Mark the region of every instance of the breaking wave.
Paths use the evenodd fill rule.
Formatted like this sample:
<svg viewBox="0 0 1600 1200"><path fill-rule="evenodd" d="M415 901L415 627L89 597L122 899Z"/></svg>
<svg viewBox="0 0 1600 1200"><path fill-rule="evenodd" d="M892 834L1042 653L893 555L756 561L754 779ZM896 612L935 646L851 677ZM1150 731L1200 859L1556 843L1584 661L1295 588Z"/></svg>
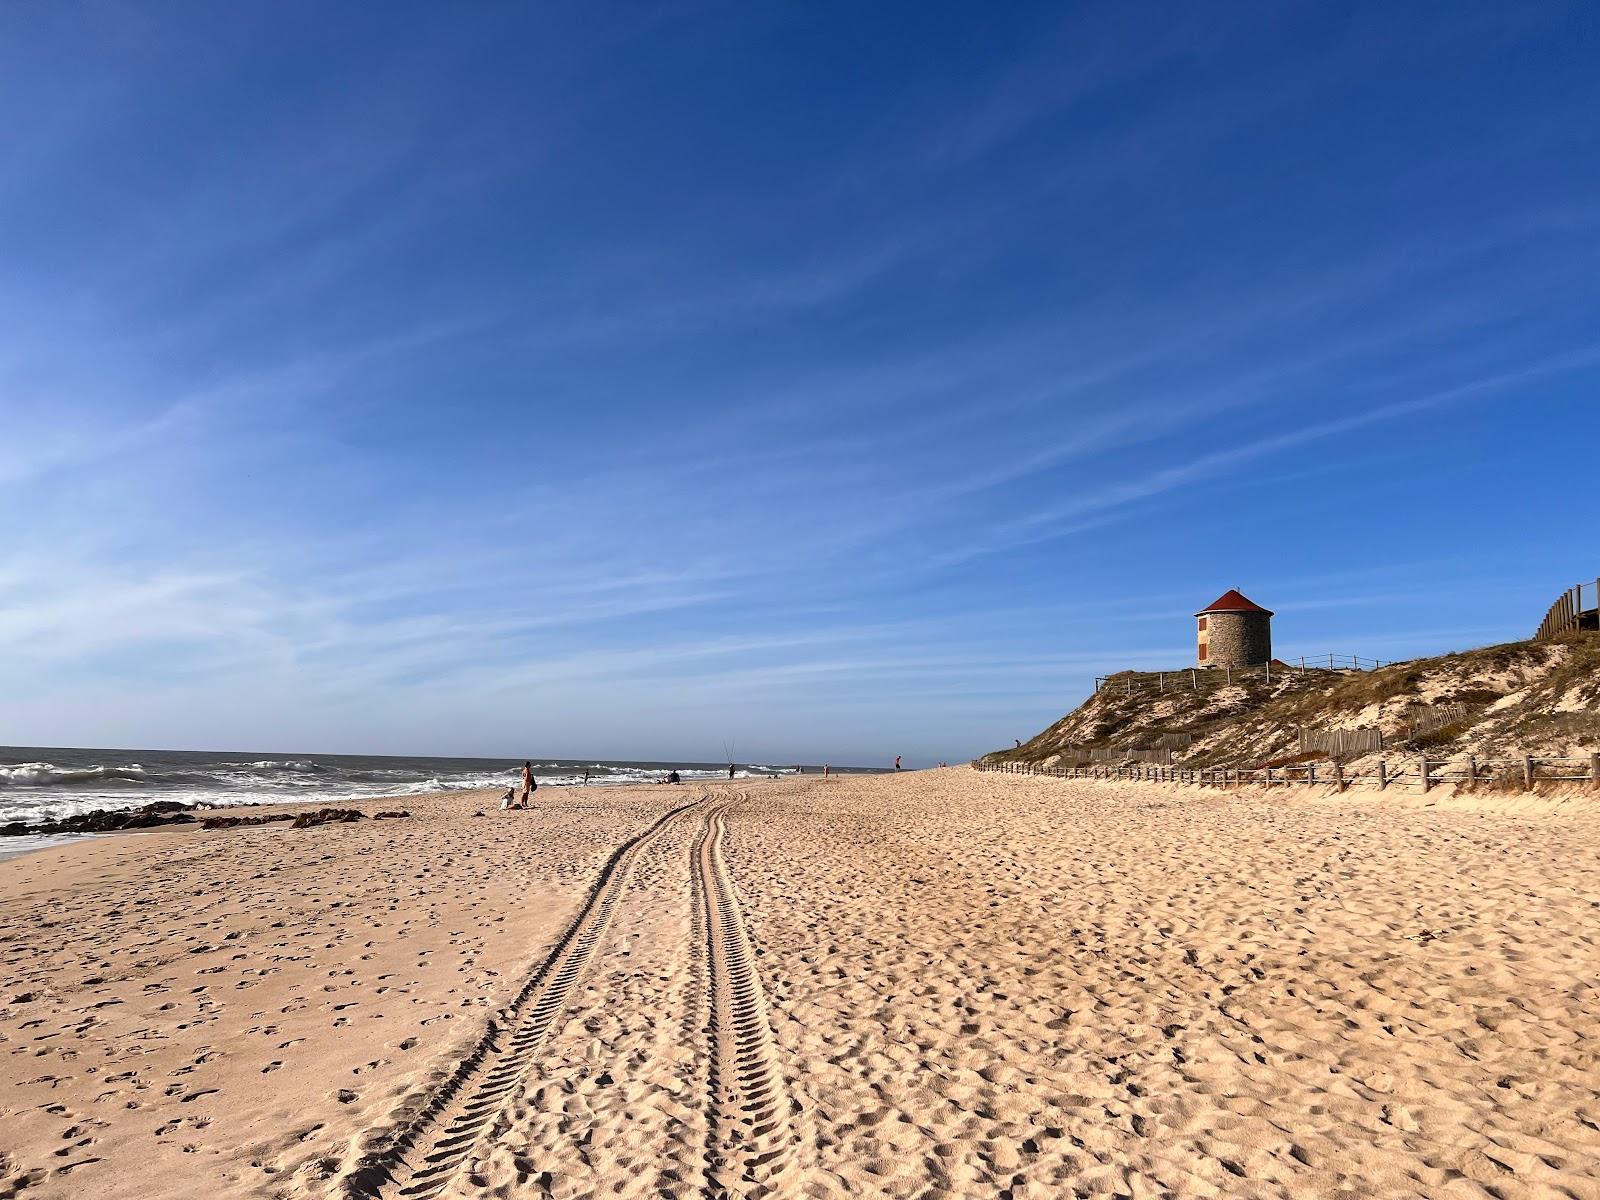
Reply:
<svg viewBox="0 0 1600 1200"><path fill-rule="evenodd" d="M459 759L416 759L342 755L264 758L167 751L0 750L0 823L53 819L99 808L127 808L162 799L213 805L291 801L316 803L461 790L504 789L518 783L522 761ZM634 784L654 782L675 768L685 780L725 778L727 767L703 763L682 764L534 759L534 772L541 786ZM794 768L751 765L739 768L740 778L789 774Z"/></svg>
<svg viewBox="0 0 1600 1200"><path fill-rule="evenodd" d="M98 784L118 781L136 784L147 781L147 771L137 764L113 766L98 765L86 766L60 766L46 762L26 762L0 766L0 787L68 787L81 784Z"/></svg>

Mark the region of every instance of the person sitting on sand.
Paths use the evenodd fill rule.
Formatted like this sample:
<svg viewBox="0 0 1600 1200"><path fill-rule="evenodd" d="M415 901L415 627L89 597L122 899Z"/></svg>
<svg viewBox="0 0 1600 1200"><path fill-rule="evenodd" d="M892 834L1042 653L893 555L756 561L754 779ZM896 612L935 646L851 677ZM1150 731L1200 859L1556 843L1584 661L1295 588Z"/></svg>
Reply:
<svg viewBox="0 0 1600 1200"><path fill-rule="evenodd" d="M500 806L502 812L512 807L515 796L515 788L508 788L506 792L501 799Z"/></svg>

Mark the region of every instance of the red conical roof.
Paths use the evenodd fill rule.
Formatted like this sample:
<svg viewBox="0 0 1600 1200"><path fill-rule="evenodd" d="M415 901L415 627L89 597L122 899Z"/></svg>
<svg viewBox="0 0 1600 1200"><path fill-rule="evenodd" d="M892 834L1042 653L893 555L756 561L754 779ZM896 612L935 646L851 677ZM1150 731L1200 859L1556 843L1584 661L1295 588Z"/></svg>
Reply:
<svg viewBox="0 0 1600 1200"><path fill-rule="evenodd" d="M1197 612L1196 616L1217 612L1256 612L1271 616L1272 612L1254 603L1236 589L1230 589L1207 607Z"/></svg>

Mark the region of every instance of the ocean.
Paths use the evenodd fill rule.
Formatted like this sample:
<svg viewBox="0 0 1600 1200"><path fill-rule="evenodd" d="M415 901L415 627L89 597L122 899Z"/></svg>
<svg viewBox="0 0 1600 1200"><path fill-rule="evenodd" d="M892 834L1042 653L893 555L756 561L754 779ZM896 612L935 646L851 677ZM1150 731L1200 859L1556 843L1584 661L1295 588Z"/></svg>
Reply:
<svg viewBox="0 0 1600 1200"><path fill-rule="evenodd" d="M49 820L96 809L132 808L160 800L226 805L267 802L331 803L371 797L411 795L438 791L510 787L519 780L522 760L269 753L0 747L0 823ZM579 784L587 771L591 784L616 785L652 782L675 768L686 781L726 777L727 764L600 761L542 758L532 762L540 786ZM738 777L755 778L794 774L795 765L739 765Z"/></svg>

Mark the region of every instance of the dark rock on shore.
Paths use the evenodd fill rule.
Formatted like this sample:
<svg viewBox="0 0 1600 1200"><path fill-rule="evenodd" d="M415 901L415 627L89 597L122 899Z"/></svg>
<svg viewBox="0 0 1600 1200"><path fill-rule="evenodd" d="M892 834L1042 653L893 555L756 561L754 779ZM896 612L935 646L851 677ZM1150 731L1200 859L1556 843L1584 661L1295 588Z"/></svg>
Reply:
<svg viewBox="0 0 1600 1200"><path fill-rule="evenodd" d="M138 808L118 810L95 810L52 821L33 823L13 822L0 826L0 836L32 836L58 834L103 833L189 823L201 820L201 829L212 830L292 821L292 828L300 829L324 824L362 820L366 815L357 809L327 808L298 814L274 813L255 815L218 815L196 818L195 809L208 809L214 806L170 801L156 801ZM411 817L410 811L396 810L375 813L376 820Z"/></svg>
<svg viewBox="0 0 1600 1200"><path fill-rule="evenodd" d="M196 818L191 814L195 805L172 801L157 801L134 809L112 810L99 809L66 817L59 820L34 823L12 822L0 827L0 836L24 836L58 834L111 832L193 822Z"/></svg>
<svg viewBox="0 0 1600 1200"><path fill-rule="evenodd" d="M330 823L344 823L364 819L365 814L356 809L325 808L312 812L304 812L294 816L291 829L302 829Z"/></svg>
<svg viewBox="0 0 1600 1200"><path fill-rule="evenodd" d="M292 814L284 813L274 813L249 816L214 816L204 818L201 823L202 830L210 830L243 826L251 826L277 822L286 822L294 819Z"/></svg>

